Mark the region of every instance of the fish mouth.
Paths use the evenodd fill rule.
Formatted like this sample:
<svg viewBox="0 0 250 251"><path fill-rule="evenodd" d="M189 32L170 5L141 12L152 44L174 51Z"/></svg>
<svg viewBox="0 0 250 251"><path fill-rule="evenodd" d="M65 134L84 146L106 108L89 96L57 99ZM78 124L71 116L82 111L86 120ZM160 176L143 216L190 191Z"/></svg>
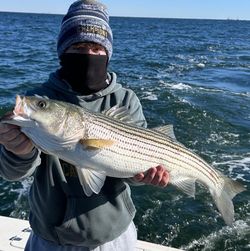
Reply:
<svg viewBox="0 0 250 251"><path fill-rule="evenodd" d="M30 113L28 107L29 102L28 101L23 95L23 97L19 95L17 95L16 98L16 102L15 107L13 111L13 113L16 117L21 118L25 120L31 119L30 118Z"/></svg>
<svg viewBox="0 0 250 251"><path fill-rule="evenodd" d="M18 95L16 97L16 102L15 107L13 111L13 114L17 116L24 116L25 114L24 105L25 107L25 97L22 97Z"/></svg>
<svg viewBox="0 0 250 251"><path fill-rule="evenodd" d="M26 102L25 97L20 97L22 96L18 95L16 97L16 103L13 111L11 112L6 113L3 117L0 118L0 122L3 123L7 123L17 125L19 125L19 121L26 121L30 120L28 115L26 111L27 111L27 106Z"/></svg>

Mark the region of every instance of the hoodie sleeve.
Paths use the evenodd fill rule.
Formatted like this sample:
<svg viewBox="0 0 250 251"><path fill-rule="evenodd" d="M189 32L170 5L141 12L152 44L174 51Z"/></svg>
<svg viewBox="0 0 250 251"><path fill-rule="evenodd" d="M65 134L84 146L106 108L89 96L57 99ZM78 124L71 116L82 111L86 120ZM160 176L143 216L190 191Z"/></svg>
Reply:
<svg viewBox="0 0 250 251"><path fill-rule="evenodd" d="M39 151L38 150L34 148L32 152L26 155L20 156L18 156L6 150L4 146L0 144L0 176L7 180L12 181L17 181L29 176L33 173L35 169L40 163Z"/></svg>

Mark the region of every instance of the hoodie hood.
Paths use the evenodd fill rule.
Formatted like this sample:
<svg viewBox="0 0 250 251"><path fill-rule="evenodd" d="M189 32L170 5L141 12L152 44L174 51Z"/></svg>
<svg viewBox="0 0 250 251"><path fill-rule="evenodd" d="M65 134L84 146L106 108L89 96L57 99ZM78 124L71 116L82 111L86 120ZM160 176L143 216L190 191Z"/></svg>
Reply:
<svg viewBox="0 0 250 251"><path fill-rule="evenodd" d="M72 99L73 97L78 99L78 103L82 101L92 101L103 97L111 94L118 91L118 90L122 88L121 84L116 83L117 78L116 74L114 72L110 73L108 73L108 82L109 82L108 86L104 89L92 94L88 95L83 95L76 92L75 92L67 82L67 81L63 80L60 78L58 70L55 72L50 74L48 81L43 86L47 89L52 89L52 90L62 94L62 96L67 97L68 101L73 101Z"/></svg>

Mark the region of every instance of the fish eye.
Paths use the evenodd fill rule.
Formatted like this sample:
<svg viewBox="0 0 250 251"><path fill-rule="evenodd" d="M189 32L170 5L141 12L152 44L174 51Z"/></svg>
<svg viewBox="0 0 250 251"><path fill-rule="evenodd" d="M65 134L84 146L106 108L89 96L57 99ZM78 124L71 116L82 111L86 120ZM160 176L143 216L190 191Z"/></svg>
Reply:
<svg viewBox="0 0 250 251"><path fill-rule="evenodd" d="M37 105L38 107L42 109L46 108L47 105L45 101L42 100L38 102Z"/></svg>

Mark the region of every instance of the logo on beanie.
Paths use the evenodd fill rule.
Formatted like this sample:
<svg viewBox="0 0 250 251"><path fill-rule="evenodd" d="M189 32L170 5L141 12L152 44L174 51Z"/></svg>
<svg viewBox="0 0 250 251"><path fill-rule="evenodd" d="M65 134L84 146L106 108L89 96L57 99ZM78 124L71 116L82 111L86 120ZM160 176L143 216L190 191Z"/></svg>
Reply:
<svg viewBox="0 0 250 251"><path fill-rule="evenodd" d="M77 30L79 34L84 33L89 33L99 35L104 37L105 38L109 37L108 36L108 34L107 30L106 30L101 27L99 27L91 25L81 25L79 26L78 26Z"/></svg>

